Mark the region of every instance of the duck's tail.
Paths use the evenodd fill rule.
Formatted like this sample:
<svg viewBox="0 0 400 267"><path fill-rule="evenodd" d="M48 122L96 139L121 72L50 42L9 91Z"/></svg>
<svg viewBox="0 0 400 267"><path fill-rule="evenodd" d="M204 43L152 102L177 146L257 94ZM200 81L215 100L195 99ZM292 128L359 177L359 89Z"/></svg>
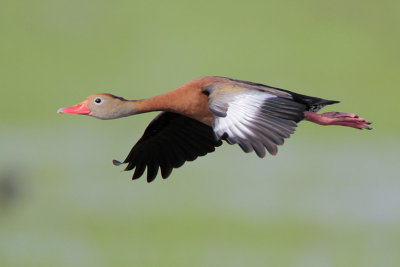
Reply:
<svg viewBox="0 0 400 267"><path fill-rule="evenodd" d="M341 101L332 100L328 100L316 97L309 96L295 93L293 95L295 101L299 102L306 105L306 110L309 111L316 112L318 111L325 106L328 105L339 103Z"/></svg>

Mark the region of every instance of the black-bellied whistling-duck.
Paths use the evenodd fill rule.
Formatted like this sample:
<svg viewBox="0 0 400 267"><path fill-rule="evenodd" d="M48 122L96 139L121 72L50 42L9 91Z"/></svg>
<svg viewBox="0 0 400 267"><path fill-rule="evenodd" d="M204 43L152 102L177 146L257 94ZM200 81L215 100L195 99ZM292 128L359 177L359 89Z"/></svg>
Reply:
<svg viewBox="0 0 400 267"><path fill-rule="evenodd" d="M132 179L136 179L142 176L147 166L147 182L154 181L160 167L162 177L167 178L171 173L173 168L177 168L183 165L185 161L192 161L198 157L214 151L225 140L230 144L237 144L246 152L255 151L260 158L264 157L266 153L265 148L272 155L277 154L277 145L282 145L286 139L294 132L298 122L304 119L322 125L339 125L370 130L370 122L354 114L338 112L331 112L320 114L315 113L326 105L334 104L339 102L299 94L285 90L261 84L222 77L207 76L195 79L169 92L151 98L140 100L129 100L109 94L95 94L88 97L81 103L74 106L59 109L58 113L83 114L102 119L114 119L146 112L157 111L163 111L149 125L140 139L133 147L123 163L113 160L114 165L127 164L126 171L136 168Z"/></svg>

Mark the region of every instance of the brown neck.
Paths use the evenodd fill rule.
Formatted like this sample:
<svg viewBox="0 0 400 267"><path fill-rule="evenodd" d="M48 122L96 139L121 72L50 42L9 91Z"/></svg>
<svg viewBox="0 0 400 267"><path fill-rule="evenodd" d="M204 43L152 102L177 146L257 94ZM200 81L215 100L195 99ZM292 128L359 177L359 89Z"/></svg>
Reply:
<svg viewBox="0 0 400 267"><path fill-rule="evenodd" d="M209 121L209 116L211 119L211 114L208 108L208 98L202 91L203 87L223 79L218 77L203 77L191 81L163 94L149 98L140 100L127 101L127 104L131 107L131 111L130 115L156 111L165 111L177 113L196 119L203 122L204 116Z"/></svg>
<svg viewBox="0 0 400 267"><path fill-rule="evenodd" d="M128 101L127 102L131 107L133 113L130 115L156 111L169 111L169 102L171 99L171 94L172 93L168 92L167 93L155 96L150 98L138 100L134 100Z"/></svg>

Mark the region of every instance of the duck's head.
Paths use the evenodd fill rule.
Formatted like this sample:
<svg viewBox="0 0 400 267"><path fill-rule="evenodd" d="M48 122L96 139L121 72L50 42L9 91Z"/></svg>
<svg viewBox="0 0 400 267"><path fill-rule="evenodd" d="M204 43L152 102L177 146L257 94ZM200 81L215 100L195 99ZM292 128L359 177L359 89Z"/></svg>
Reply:
<svg viewBox="0 0 400 267"><path fill-rule="evenodd" d="M113 119L131 115L135 114L135 109L132 101L128 101L121 97L116 96L109 94L103 93L105 94L95 94L88 97L82 102L76 105L69 107L60 108L57 112L58 113L76 114L87 115L101 119Z"/></svg>

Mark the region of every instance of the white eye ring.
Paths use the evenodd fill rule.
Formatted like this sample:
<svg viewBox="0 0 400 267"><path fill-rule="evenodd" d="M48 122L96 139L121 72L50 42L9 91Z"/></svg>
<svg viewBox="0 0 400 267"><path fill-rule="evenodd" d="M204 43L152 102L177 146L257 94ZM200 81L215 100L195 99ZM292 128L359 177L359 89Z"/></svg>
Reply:
<svg viewBox="0 0 400 267"><path fill-rule="evenodd" d="M95 104L101 104L103 101L104 100L100 97L96 97L94 100Z"/></svg>

